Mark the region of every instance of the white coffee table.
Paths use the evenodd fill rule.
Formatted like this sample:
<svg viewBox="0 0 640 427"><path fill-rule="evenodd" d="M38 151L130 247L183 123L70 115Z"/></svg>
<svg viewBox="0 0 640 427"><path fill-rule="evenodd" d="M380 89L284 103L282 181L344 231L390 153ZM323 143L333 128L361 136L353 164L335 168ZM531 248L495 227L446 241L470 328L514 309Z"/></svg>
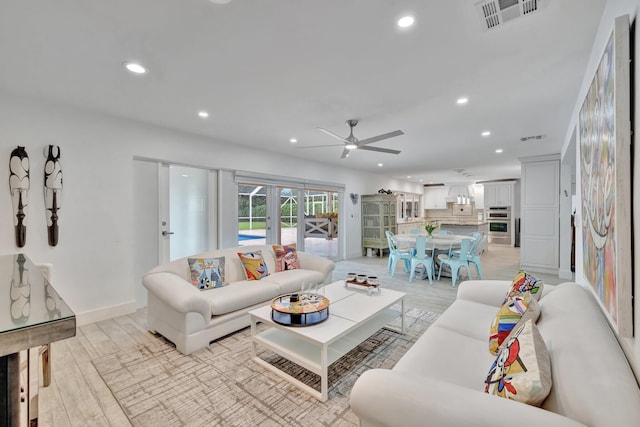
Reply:
<svg viewBox="0 0 640 427"><path fill-rule="evenodd" d="M395 330L404 334L404 299L405 293L383 288L380 293L376 292L369 295L366 290L351 285L347 288L343 280L325 286L320 293L330 300L329 315L328 319L316 325L301 327L282 326L271 319L271 309L269 305L250 311L251 321L251 343L253 360L285 379L297 387L324 402L328 399L328 367L337 360L396 318L401 317L401 328ZM261 345L283 357L321 376L321 388L319 392L262 359L257 354L257 345ZM389 307L399 302L401 306L401 312L393 310ZM258 332L257 323L264 323L268 328Z"/></svg>

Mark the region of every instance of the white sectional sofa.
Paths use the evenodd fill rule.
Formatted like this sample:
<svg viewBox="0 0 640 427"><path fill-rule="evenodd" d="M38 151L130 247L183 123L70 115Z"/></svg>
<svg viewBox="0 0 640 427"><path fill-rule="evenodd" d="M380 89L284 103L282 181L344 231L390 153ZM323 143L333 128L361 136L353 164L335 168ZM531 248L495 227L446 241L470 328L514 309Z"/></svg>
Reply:
<svg viewBox="0 0 640 427"><path fill-rule="evenodd" d="M252 245L218 250L179 259L156 267L143 276L143 284L148 292L148 304L147 309L148 327L174 343L179 351L186 354L207 346L214 340L250 325L248 312L267 303L276 296L300 290L302 283L330 283L335 265L331 260L319 256L297 251L301 269L276 272L274 251L271 245ZM202 291L190 284L190 270L187 258L216 258L225 256L226 286ZM270 274L262 279L250 281L245 280L244 269L237 252L261 251Z"/></svg>
<svg viewBox="0 0 640 427"><path fill-rule="evenodd" d="M539 302L541 314L536 324L544 340L551 359L552 388L541 408L484 393L484 380L495 357L488 352L489 327L503 301L510 283L505 281L478 280L461 283L456 300L417 341L392 369L376 369L365 372L357 381L352 390L350 400L352 409L360 418L362 426L514 426L551 427L560 426L623 427L640 426L640 389L615 335L590 291L573 282L554 286L545 286Z"/></svg>

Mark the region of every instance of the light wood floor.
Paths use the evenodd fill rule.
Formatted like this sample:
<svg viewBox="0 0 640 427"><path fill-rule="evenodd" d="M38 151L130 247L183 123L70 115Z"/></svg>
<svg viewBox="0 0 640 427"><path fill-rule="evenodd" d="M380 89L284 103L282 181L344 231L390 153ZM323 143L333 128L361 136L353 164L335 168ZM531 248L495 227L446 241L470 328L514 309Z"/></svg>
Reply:
<svg viewBox="0 0 640 427"><path fill-rule="evenodd" d="M124 350L158 339L146 330L146 310L140 309L135 313L79 327L76 337L52 344L52 382L49 387L40 389L39 400L40 411L39 421L41 426L127 426L131 425L113 396L92 365L91 360L117 351ZM406 305L440 313L454 300L457 289L451 288L451 279L444 279L429 286L428 281L417 280L409 284L407 275L399 266L393 280L387 276L380 275L383 284L387 282L394 288L399 287L408 294ZM519 249L492 245L483 257L484 278L511 280L519 268ZM371 258L366 257L337 263L334 279L340 279L349 269L370 267L386 272L387 258ZM549 284L562 283L556 276L535 274Z"/></svg>

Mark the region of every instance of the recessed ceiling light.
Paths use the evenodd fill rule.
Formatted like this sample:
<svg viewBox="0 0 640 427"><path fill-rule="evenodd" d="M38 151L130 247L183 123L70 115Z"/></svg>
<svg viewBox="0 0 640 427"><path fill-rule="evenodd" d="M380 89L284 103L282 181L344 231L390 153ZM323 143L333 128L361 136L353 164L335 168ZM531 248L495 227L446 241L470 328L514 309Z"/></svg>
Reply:
<svg viewBox="0 0 640 427"><path fill-rule="evenodd" d="M407 15L408 16L404 16L397 21L397 23L398 27L402 28L406 28L411 26L414 24L415 20L413 16Z"/></svg>
<svg viewBox="0 0 640 427"><path fill-rule="evenodd" d="M378 167L382 167L383 165L383 163L378 163L377 165Z"/></svg>
<svg viewBox="0 0 640 427"><path fill-rule="evenodd" d="M295 138L290 138L290 143L294 144L298 142L299 141Z"/></svg>
<svg viewBox="0 0 640 427"><path fill-rule="evenodd" d="M423 179L419 179L419 182L423 182L425 180Z"/></svg>
<svg viewBox="0 0 640 427"><path fill-rule="evenodd" d="M464 97L460 97L462 98L458 98L456 102L461 105L468 103L468 98Z"/></svg>
<svg viewBox="0 0 640 427"><path fill-rule="evenodd" d="M209 117L209 113L206 111L203 110L198 112L198 116L204 119Z"/></svg>
<svg viewBox="0 0 640 427"><path fill-rule="evenodd" d="M487 137L491 135L491 132L489 131L484 131L480 134L484 137Z"/></svg>
<svg viewBox="0 0 640 427"><path fill-rule="evenodd" d="M182 174L181 176L185 178L188 178L190 176L187 174Z"/></svg>
<svg viewBox="0 0 640 427"><path fill-rule="evenodd" d="M127 70L135 74L145 74L147 71L145 67L137 63L131 62L125 62L124 65Z"/></svg>
<svg viewBox="0 0 640 427"><path fill-rule="evenodd" d="M495 150L495 152L499 154L503 152L503 149L499 149L501 148Z"/></svg>
<svg viewBox="0 0 640 427"><path fill-rule="evenodd" d="M412 177L410 175L405 178L410 179L412 178Z"/></svg>

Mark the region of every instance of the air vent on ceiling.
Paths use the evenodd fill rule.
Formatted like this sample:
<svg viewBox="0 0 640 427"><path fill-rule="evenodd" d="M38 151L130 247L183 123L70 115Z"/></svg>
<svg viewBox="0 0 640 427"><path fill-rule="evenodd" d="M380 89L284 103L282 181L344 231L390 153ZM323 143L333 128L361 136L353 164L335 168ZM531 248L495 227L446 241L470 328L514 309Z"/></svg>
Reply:
<svg viewBox="0 0 640 427"><path fill-rule="evenodd" d="M540 4L542 0L485 0L475 4L482 22L483 29L486 31L498 27L507 22L522 16L529 15L539 10Z"/></svg>
<svg viewBox="0 0 640 427"><path fill-rule="evenodd" d="M546 135L542 134L541 135L537 135L522 137L519 139L523 142L533 141L536 140L540 140L544 139Z"/></svg>

